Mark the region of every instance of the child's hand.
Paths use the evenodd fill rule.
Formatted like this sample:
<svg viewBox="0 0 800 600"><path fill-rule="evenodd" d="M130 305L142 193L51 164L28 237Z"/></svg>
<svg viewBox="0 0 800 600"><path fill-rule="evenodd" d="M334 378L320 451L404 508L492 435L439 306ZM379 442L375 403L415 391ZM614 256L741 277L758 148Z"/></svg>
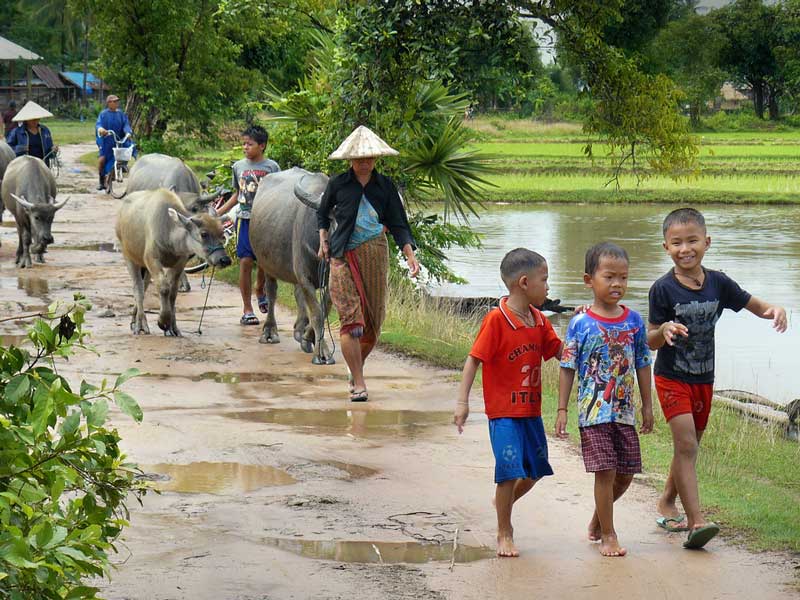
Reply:
<svg viewBox="0 0 800 600"><path fill-rule="evenodd" d="M566 430L567 422L567 410L559 410L558 413L555 425L555 430L556 436L562 439L566 439L569 435Z"/></svg>
<svg viewBox="0 0 800 600"><path fill-rule="evenodd" d="M769 319L773 319L773 327L777 332L781 333L785 332L788 326L787 318L785 309L779 306L771 305L763 312L763 318Z"/></svg>
<svg viewBox="0 0 800 600"><path fill-rule="evenodd" d="M574 312L575 315L581 314L586 312L590 309L592 305L590 304L583 304L575 307Z"/></svg>
<svg viewBox="0 0 800 600"><path fill-rule="evenodd" d="M689 334L688 329L685 325L671 321L667 321L660 326L660 331L665 341L668 345L673 346L675 342L675 338L679 335L687 338Z"/></svg>
<svg viewBox="0 0 800 600"><path fill-rule="evenodd" d="M645 434L652 433L654 426L654 417L652 409L648 410L643 409L642 414L642 423L640 431L641 434Z"/></svg>
<svg viewBox="0 0 800 600"><path fill-rule="evenodd" d="M457 427L459 435L463 432L464 426L467 419L469 415L469 406L468 402L458 401L454 413L454 418L453 422Z"/></svg>

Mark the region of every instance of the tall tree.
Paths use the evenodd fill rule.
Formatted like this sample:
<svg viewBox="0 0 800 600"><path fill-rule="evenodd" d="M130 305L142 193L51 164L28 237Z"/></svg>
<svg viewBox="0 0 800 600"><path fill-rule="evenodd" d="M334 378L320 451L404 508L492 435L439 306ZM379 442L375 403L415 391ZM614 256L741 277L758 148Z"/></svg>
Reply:
<svg viewBox="0 0 800 600"><path fill-rule="evenodd" d="M649 49L650 61L656 69L669 75L681 88L686 95L692 124L697 126L703 105L717 96L726 76L725 72L718 66L721 52L725 39L715 26L714 21L706 16L692 14L684 19L671 22L657 36Z"/></svg>
<svg viewBox="0 0 800 600"><path fill-rule="evenodd" d="M752 91L755 114L760 118L764 117L765 108L769 105L771 118L777 118L778 97L783 86L778 76L779 72L774 50L777 43L778 7L767 5L761 0L736 0L735 2L710 14L724 36L725 42L721 49L720 66L731 74L736 81L749 86Z"/></svg>

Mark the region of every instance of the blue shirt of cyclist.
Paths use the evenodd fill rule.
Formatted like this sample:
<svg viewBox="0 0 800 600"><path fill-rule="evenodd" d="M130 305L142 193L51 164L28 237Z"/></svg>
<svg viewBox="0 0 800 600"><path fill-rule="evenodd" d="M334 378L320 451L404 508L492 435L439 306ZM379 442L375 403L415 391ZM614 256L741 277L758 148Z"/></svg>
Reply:
<svg viewBox="0 0 800 600"><path fill-rule="evenodd" d="M384 230L384 226L379 222L377 213L370 203L366 196L362 194L358 211L354 230L346 246L346 250L352 250L364 243L382 234Z"/></svg>

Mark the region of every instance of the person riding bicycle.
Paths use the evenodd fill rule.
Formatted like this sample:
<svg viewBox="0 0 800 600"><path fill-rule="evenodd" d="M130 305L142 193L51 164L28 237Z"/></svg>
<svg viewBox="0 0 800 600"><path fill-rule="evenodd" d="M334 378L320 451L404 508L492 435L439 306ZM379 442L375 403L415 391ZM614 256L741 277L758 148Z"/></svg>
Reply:
<svg viewBox="0 0 800 600"><path fill-rule="evenodd" d="M99 149L98 171L99 175L99 181L98 190L104 190L106 186L106 178L113 169L114 165L114 157L113 150L115 146L115 138L109 134L112 130L120 141L127 135L132 136L133 132L126 114L119 109L119 97L111 93L106 99L107 108L102 110L99 114L96 123L96 142ZM130 136L123 146L130 146L132 142Z"/></svg>
<svg viewBox="0 0 800 600"><path fill-rule="evenodd" d="M58 148L54 144L50 130L39 122L42 118L54 117L50 112L34 102L30 101L13 117L14 121L22 124L11 130L6 140L17 156L28 155L42 159L49 166Z"/></svg>

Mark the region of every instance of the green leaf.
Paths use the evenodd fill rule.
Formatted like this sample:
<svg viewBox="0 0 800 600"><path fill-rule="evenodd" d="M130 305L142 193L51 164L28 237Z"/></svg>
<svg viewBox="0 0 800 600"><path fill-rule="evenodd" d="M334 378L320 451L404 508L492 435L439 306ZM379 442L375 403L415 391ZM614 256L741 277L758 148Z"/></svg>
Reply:
<svg viewBox="0 0 800 600"><path fill-rule="evenodd" d="M22 398L27 395L30 389L30 382L28 374L21 374L11 378L5 388L5 395L8 401L15 404Z"/></svg>
<svg viewBox="0 0 800 600"><path fill-rule="evenodd" d="M42 434L47 427L48 420L53 411L53 400L49 395L42 397L36 390L38 398L35 402L34 408L31 419L31 424L35 435L38 436Z"/></svg>
<svg viewBox="0 0 800 600"><path fill-rule="evenodd" d="M71 435L77 430L80 425L81 415L80 411L74 409L63 421L61 427L61 433L66 436Z"/></svg>
<svg viewBox="0 0 800 600"><path fill-rule="evenodd" d="M114 400L118 407L126 414L132 417L137 422L141 422L143 417L142 410L134 398L125 392L118 391L114 393Z"/></svg>
<svg viewBox="0 0 800 600"><path fill-rule="evenodd" d="M114 386L115 389L118 388L131 378L136 377L140 375L140 370L136 368L129 368L119 375L116 380Z"/></svg>
<svg viewBox="0 0 800 600"><path fill-rule="evenodd" d="M53 539L53 527L49 521L45 521L41 527L36 534L36 545L39 549L45 546Z"/></svg>
<svg viewBox="0 0 800 600"><path fill-rule="evenodd" d="M104 424L107 418L108 408L108 403L104 398L100 398L95 400L87 415L87 423L90 427L99 428Z"/></svg>
<svg viewBox="0 0 800 600"><path fill-rule="evenodd" d="M80 388L80 395L83 396L91 395L97 392L99 389L98 387L82 380Z"/></svg>
<svg viewBox="0 0 800 600"><path fill-rule="evenodd" d="M46 544L45 548L52 548L62 543L66 539L68 532L66 528L61 526L55 526L53 529L53 535L50 541Z"/></svg>

